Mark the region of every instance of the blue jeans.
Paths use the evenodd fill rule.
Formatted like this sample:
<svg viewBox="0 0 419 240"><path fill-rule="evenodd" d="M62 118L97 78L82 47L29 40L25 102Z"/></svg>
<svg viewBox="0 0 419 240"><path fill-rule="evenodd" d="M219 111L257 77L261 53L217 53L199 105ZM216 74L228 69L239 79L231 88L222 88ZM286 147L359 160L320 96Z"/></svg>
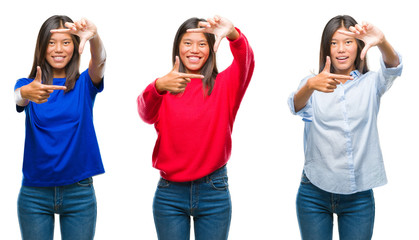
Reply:
<svg viewBox="0 0 419 240"><path fill-rule="evenodd" d="M18 216L22 239L37 240L48 240L53 239L54 227L54 214L60 214L60 219L61 235L63 240L88 240L93 239L95 231L97 208L95 195L92 178L88 178L77 183L65 186L55 187L32 187L22 186L18 198Z"/></svg>
<svg viewBox="0 0 419 240"><path fill-rule="evenodd" d="M322 190L313 185L303 173L296 201L297 210L297 214L302 240L331 240L333 231L333 213L337 214L338 218L339 240L369 240L372 238L375 212L375 204L372 190L365 191L347 195L339 194L333 194Z"/></svg>
<svg viewBox="0 0 419 240"><path fill-rule="evenodd" d="M232 208L228 184L228 180L226 167L225 166L207 176L197 180L189 182L172 182L161 178L156 191L153 204L153 213L158 239L163 240L186 240L190 239L190 220L193 216L194 222L195 240L223 240L228 238Z"/></svg>

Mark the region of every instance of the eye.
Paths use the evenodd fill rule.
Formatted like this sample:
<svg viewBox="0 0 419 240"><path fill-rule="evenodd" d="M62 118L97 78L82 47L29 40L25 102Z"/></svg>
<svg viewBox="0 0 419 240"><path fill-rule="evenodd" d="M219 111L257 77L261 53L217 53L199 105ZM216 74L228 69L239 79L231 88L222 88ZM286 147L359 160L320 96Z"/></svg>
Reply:
<svg viewBox="0 0 419 240"><path fill-rule="evenodd" d="M336 46L338 44L335 42L331 42L330 45L332 46Z"/></svg>
<svg viewBox="0 0 419 240"><path fill-rule="evenodd" d="M64 45L68 45L72 43L70 41L66 41L65 40Z"/></svg>
<svg viewBox="0 0 419 240"><path fill-rule="evenodd" d="M54 45L55 43L53 41L49 41L49 45Z"/></svg>
<svg viewBox="0 0 419 240"><path fill-rule="evenodd" d="M203 47L207 46L207 43L200 43L200 46Z"/></svg>
<svg viewBox="0 0 419 240"><path fill-rule="evenodd" d="M347 42L346 40L346 45L349 45L353 43L353 41L352 40L348 40Z"/></svg>

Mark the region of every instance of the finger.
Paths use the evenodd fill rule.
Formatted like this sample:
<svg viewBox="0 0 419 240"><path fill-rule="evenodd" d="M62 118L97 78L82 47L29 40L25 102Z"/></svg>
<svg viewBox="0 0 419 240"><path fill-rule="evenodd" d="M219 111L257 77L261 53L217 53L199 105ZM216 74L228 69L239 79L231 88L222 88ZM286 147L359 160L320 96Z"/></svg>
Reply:
<svg viewBox="0 0 419 240"><path fill-rule="evenodd" d="M74 23L76 24L75 25L78 30L83 31L85 30L85 26L82 26L84 25L80 22L82 21L78 21Z"/></svg>
<svg viewBox="0 0 419 240"><path fill-rule="evenodd" d="M44 85L44 88L43 89L48 91L53 90L65 90L67 89L66 86L52 85Z"/></svg>
<svg viewBox="0 0 419 240"><path fill-rule="evenodd" d="M357 30L357 31L362 32L364 31L363 26L362 26L358 24L356 24L355 27Z"/></svg>
<svg viewBox="0 0 419 240"><path fill-rule="evenodd" d="M83 18L80 20L80 23L83 29L86 29L87 27L87 19Z"/></svg>
<svg viewBox="0 0 419 240"><path fill-rule="evenodd" d="M61 29L53 29L49 31L52 33L67 33L71 31L71 29L65 28Z"/></svg>
<svg viewBox="0 0 419 240"><path fill-rule="evenodd" d="M179 57L177 56L175 56L175 61L172 71L175 72L179 72L180 62Z"/></svg>
<svg viewBox="0 0 419 240"><path fill-rule="evenodd" d="M38 65L37 67L37 72L34 80L40 83L42 83L42 72L40 67Z"/></svg>
<svg viewBox="0 0 419 240"><path fill-rule="evenodd" d="M354 37L355 33L348 31L342 30L338 30L339 33L352 37Z"/></svg>
<svg viewBox="0 0 419 240"><path fill-rule="evenodd" d="M217 24L217 23L214 18L208 18L207 20L209 24L213 26Z"/></svg>
<svg viewBox="0 0 419 240"><path fill-rule="evenodd" d="M80 38L79 51L80 56L83 52L85 44L87 41L87 39L83 38L81 40Z"/></svg>
<svg viewBox="0 0 419 240"><path fill-rule="evenodd" d="M206 29L204 28L195 28L191 29L187 29L187 32L192 33L205 33L206 31Z"/></svg>
<svg viewBox="0 0 419 240"><path fill-rule="evenodd" d="M331 63L330 57L328 55L326 58L325 68L324 66L323 72L326 72L330 73Z"/></svg>
<svg viewBox="0 0 419 240"><path fill-rule="evenodd" d="M77 31L77 29L75 23L66 22L65 24L65 28L66 27L71 30Z"/></svg>
<svg viewBox="0 0 419 240"><path fill-rule="evenodd" d="M40 104L44 103L48 101L48 100L43 98L41 99L37 99L32 102L34 102L38 104Z"/></svg>
<svg viewBox="0 0 419 240"><path fill-rule="evenodd" d="M202 79L206 77L203 75L198 74L194 74L180 73L179 76L186 79L187 78L197 78Z"/></svg>
<svg viewBox="0 0 419 240"><path fill-rule="evenodd" d="M338 84L330 84L326 86L327 89L332 90L337 88L337 85L341 84L340 83Z"/></svg>
<svg viewBox="0 0 419 240"><path fill-rule="evenodd" d="M219 46L222 39L223 38L221 38L217 36L216 40L214 44L214 52L217 52Z"/></svg>
<svg viewBox="0 0 419 240"><path fill-rule="evenodd" d="M360 34L360 33L356 27L352 26L349 28L350 31L356 34Z"/></svg>
<svg viewBox="0 0 419 240"><path fill-rule="evenodd" d="M372 45L366 44L362 50L361 53L361 57L360 55L361 60L364 60L366 55L368 51L371 47L371 46Z"/></svg>
<svg viewBox="0 0 419 240"><path fill-rule="evenodd" d="M209 28L211 27L211 24L207 21L201 21L198 23L198 27Z"/></svg>
<svg viewBox="0 0 419 240"><path fill-rule="evenodd" d="M353 77L349 75L332 74L331 74L328 76L332 79L337 80L353 80Z"/></svg>

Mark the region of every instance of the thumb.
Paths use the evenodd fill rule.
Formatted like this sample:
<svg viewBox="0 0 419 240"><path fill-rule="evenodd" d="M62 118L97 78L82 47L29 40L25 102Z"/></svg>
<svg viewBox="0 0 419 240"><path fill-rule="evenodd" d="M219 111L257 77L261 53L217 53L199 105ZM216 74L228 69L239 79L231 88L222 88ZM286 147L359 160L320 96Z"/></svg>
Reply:
<svg viewBox="0 0 419 240"><path fill-rule="evenodd" d="M326 58L326 62L324 67L323 72L327 72L330 73L331 63L330 57L328 55Z"/></svg>
<svg viewBox="0 0 419 240"><path fill-rule="evenodd" d="M362 50L360 58L362 59L360 60L364 60L367 53L369 49L370 48L372 47L368 44L366 44Z"/></svg>
<svg viewBox="0 0 419 240"><path fill-rule="evenodd" d="M175 61L174 66L172 70L172 71L177 72L179 72L180 62L180 61L178 56L175 56Z"/></svg>
<svg viewBox="0 0 419 240"><path fill-rule="evenodd" d="M87 39L83 38L80 40L79 49L79 54L82 55L84 48L85 44L87 41Z"/></svg>
<svg viewBox="0 0 419 240"><path fill-rule="evenodd" d="M37 70L36 75L34 81L38 82L42 84L42 72L40 67L38 66L37 65Z"/></svg>
<svg viewBox="0 0 419 240"><path fill-rule="evenodd" d="M217 52L221 41L222 39L222 37L218 37L217 35L216 40L214 44L214 52Z"/></svg>

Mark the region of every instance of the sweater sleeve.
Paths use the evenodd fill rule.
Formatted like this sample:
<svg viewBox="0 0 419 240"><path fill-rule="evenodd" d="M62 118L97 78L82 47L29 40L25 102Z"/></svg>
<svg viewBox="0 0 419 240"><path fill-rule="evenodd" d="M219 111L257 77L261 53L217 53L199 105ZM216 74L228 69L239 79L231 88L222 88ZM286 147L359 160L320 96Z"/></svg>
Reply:
<svg viewBox="0 0 419 240"><path fill-rule="evenodd" d="M137 108L139 115L143 121L149 124L153 124L157 122L159 118L159 110L162 103L163 98L164 94L163 95L158 93L156 88L155 87L155 82L157 79L150 84L149 84L143 92L138 96L137 101Z"/></svg>
<svg viewBox="0 0 419 240"><path fill-rule="evenodd" d="M255 63L254 62L254 56L253 51L249 44L248 40L240 30L236 28L240 35L239 39L233 40L233 41L229 39L230 43L230 48L234 59L231 65L225 70L221 73L226 77L226 83L228 88L233 90L231 97L235 99L230 99L234 104L234 111L235 113L238 109L241 101L246 91L251 79L253 72Z"/></svg>

